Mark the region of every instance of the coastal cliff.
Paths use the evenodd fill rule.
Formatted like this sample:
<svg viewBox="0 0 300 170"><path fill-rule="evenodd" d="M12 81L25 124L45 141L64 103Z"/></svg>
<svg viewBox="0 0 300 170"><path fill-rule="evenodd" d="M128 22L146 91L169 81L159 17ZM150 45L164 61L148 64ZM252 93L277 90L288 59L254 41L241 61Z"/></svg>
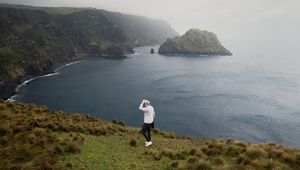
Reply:
<svg viewBox="0 0 300 170"><path fill-rule="evenodd" d="M0 99L0 169L102 169L121 169L125 170L156 169L222 169L226 170L233 169L280 169L291 170L300 168L300 150L297 148L286 147L272 142L260 144L254 144L232 139L225 140L203 139L196 139L175 134L171 132L162 131L158 129L152 129L152 133L153 145L149 147L144 147L144 139L137 128L126 126L123 122L115 120L111 122L104 121L84 114L66 113L59 111L52 110L44 106L5 102Z"/></svg>
<svg viewBox="0 0 300 170"><path fill-rule="evenodd" d="M233 55L230 51L223 47L223 46L214 33L193 28L193 29L188 30L184 35L171 38L167 39L160 47L158 52L160 53L158 54L180 54L201 55Z"/></svg>
<svg viewBox="0 0 300 170"><path fill-rule="evenodd" d="M34 7L18 5L10 5L0 4L0 99L6 99L12 95L17 84L26 76L35 76L52 71L51 69L54 64L98 56L114 59L124 58L126 53L132 53L135 46L160 44L164 39L178 35L166 22L143 17L112 12L90 8L62 8Z"/></svg>

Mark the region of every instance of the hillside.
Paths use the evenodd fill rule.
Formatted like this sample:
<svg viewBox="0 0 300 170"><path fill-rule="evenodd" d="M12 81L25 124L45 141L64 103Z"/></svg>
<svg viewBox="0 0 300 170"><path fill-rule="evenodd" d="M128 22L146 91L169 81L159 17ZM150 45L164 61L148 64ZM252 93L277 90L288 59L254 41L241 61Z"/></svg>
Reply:
<svg viewBox="0 0 300 170"><path fill-rule="evenodd" d="M276 143L253 144L231 139L226 141L222 140L194 139L174 134L174 133L161 131L157 129L153 129L153 145L146 148L144 146L144 140L140 133L138 128L129 127L118 121L106 122L84 114L72 114L51 110L44 106L32 105L17 103L7 103L0 100L0 169L123 169L152 169L255 169L300 169L300 149L285 147Z"/></svg>
<svg viewBox="0 0 300 170"><path fill-rule="evenodd" d="M160 54L179 54L200 55L233 55L230 51L223 47L223 46L214 33L200 30L200 29L193 28L189 30L188 30L184 35L175 37L174 38L170 38L160 46L159 51Z"/></svg>
<svg viewBox="0 0 300 170"><path fill-rule="evenodd" d="M18 5L10 5L0 4L0 98L6 99L12 95L16 86L24 76L29 75L35 76L50 71L54 64L81 59L91 56L101 56L111 58L124 58L126 53L132 53L135 46L160 44L167 38L178 35L166 22L143 17L112 12L90 8L62 8L34 7Z"/></svg>

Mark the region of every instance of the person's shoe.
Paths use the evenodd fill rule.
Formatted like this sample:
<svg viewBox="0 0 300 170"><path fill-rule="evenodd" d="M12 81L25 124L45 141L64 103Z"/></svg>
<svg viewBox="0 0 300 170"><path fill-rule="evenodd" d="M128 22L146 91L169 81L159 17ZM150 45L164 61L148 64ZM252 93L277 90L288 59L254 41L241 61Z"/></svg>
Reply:
<svg viewBox="0 0 300 170"><path fill-rule="evenodd" d="M145 146L147 147L153 144L152 143L150 140L149 142L147 142Z"/></svg>

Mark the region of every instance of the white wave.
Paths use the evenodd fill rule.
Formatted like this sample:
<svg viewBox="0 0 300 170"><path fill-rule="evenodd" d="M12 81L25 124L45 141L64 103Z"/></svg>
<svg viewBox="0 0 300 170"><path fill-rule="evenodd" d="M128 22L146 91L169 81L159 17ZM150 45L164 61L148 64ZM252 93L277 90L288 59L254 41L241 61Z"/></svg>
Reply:
<svg viewBox="0 0 300 170"><path fill-rule="evenodd" d="M62 66L55 69L55 73L59 71L57 70L59 70L68 66L82 62L86 61L87 60L83 60L79 61L75 61L70 63L68 63Z"/></svg>
<svg viewBox="0 0 300 170"><path fill-rule="evenodd" d="M22 83L16 87L15 92L18 94L16 94L12 96L8 99L7 98L6 102L13 102L17 100L17 99L21 96L17 93L19 93L19 89L23 86L27 85L30 82L37 79L47 77L58 75L59 73L58 71L61 69L71 65L86 61L87 60L80 60L82 61L77 61L65 64L62 66L55 69L53 73L48 74L39 76L26 80Z"/></svg>
<svg viewBox="0 0 300 170"><path fill-rule="evenodd" d="M134 53L128 55L137 55L142 54L138 52L134 52Z"/></svg>

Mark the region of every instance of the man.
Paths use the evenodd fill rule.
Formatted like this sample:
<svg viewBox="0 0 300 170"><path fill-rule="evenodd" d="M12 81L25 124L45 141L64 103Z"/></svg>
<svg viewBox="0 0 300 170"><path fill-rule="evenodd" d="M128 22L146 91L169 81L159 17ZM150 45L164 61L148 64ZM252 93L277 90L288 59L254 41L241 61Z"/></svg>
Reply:
<svg viewBox="0 0 300 170"><path fill-rule="evenodd" d="M138 109L144 112L144 123L142 129L142 133L146 140L145 145L147 147L151 145L152 145L151 136L151 127L154 128L154 119L155 115L154 108L150 105L150 101L144 99L140 105Z"/></svg>

